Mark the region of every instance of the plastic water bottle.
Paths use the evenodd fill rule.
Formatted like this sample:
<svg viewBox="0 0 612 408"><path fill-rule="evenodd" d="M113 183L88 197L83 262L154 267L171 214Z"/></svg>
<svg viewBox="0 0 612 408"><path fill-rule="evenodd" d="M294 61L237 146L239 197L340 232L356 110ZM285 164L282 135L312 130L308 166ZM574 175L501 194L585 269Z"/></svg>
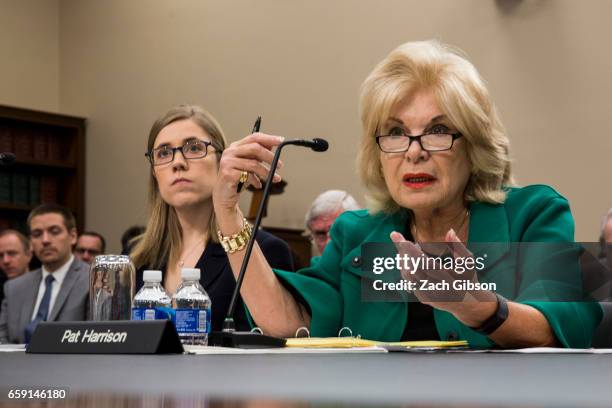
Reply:
<svg viewBox="0 0 612 408"><path fill-rule="evenodd" d="M171 298L161 285L162 277L162 272L158 270L144 270L143 275L144 285L135 296L132 307L132 320L158 320L171 319L173 312L171 305Z"/></svg>
<svg viewBox="0 0 612 408"><path fill-rule="evenodd" d="M174 321L177 332L183 344L192 345L208 345L208 335L211 330L211 301L209 296L199 282L200 276L200 269L188 268L183 268L181 272L182 282L177 289L173 297L175 308L175 312Z"/></svg>

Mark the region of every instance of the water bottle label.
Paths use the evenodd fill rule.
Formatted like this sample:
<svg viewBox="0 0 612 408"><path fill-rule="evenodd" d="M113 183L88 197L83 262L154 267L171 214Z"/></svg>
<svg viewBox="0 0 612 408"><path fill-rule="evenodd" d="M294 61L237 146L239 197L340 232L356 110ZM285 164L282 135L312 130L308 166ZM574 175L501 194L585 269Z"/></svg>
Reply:
<svg viewBox="0 0 612 408"><path fill-rule="evenodd" d="M175 310L174 322L178 334L193 333L210 333L211 327L211 318L210 309L201 309L179 308Z"/></svg>
<svg viewBox="0 0 612 408"><path fill-rule="evenodd" d="M156 307L154 308L132 308L132 320L172 320L173 316L173 309L166 307Z"/></svg>
<svg viewBox="0 0 612 408"><path fill-rule="evenodd" d="M208 328L208 324L207 317L208 314L206 310L199 310L198 323L198 332L204 332L208 333L209 332Z"/></svg>

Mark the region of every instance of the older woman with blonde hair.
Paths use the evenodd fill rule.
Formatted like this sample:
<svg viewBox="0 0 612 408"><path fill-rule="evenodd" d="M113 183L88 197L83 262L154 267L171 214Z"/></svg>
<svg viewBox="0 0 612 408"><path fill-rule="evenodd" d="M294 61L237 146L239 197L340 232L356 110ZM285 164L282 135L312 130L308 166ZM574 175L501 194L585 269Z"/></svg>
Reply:
<svg viewBox="0 0 612 408"><path fill-rule="evenodd" d="M357 167L367 190L368 210L346 212L337 219L331 231L331 240L317 265L292 274L271 268L259 251L255 251L245 278L242 295L255 323L269 334L290 338L299 327L307 326L313 336L334 336L345 326L365 338L388 341L428 339L464 339L474 346L490 347L496 345L504 347L545 346L588 347L595 327L601 318L601 309L596 303L529 301L507 300L512 294L508 288L463 293L460 301L447 301L425 291L414 291L417 302L365 302L361 296L362 267L362 246L367 243L394 242L401 252L417 257L426 255L421 248L428 243L442 242L450 247L453 255L469 255L466 245L473 242L572 242L574 226L567 200L548 186L513 187L509 154L509 142L483 81L475 68L459 51L437 41L406 43L394 50L375 67L362 86L361 101L362 136ZM260 162L271 163L271 151L283 138L257 133L236 142L223 153L213 199L221 235L230 235L244 230L236 189L239 178L246 172L265 178L267 171ZM244 253L239 251L229 255L234 275L238 272Z"/></svg>
<svg viewBox="0 0 612 408"><path fill-rule="evenodd" d="M211 193L216 184L219 161L226 144L223 132L219 124L211 114L197 105L180 105L169 110L156 120L149 132L146 155L150 163L148 205L149 217L144 233L132 241L130 255L138 269L137 278L137 289L142 286L142 272L146 269L161 269L163 273L163 285L171 295L181 283L181 268L199 268L201 272L200 282L211 298L212 304L212 330L221 330L235 285L235 280L230 269L227 257L218 238ZM257 235L258 243L270 264L283 269L293 269L293 263L288 245L278 238L261 230ZM235 311L234 319L238 330L249 327L241 300Z"/></svg>

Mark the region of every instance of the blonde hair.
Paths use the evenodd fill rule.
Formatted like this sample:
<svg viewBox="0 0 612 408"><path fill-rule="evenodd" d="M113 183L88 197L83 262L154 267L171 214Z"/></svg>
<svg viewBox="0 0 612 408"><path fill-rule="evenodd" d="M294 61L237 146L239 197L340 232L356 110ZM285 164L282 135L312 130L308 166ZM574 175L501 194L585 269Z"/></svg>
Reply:
<svg viewBox="0 0 612 408"><path fill-rule="evenodd" d="M468 158L471 163L471 174L463 196L468 201L480 201L490 203L502 203L505 199L504 186L513 185L509 153L509 141L483 80L473 65L458 50L436 40L425 41L405 43L394 50L378 64L362 84L360 99L362 135L357 164L361 178L367 190L366 199L368 207L372 212L383 211L389 213L399 210L399 206L393 199L387 189L381 167L380 154L375 138L376 134L398 103L418 90L429 89L433 91L439 107L466 140Z"/></svg>
<svg viewBox="0 0 612 408"><path fill-rule="evenodd" d="M182 245L182 230L175 209L163 200L159 191L159 187L151 169L149 183L147 204L148 210L148 222L143 234L133 238L130 242L136 244L129 254L137 268L145 266L152 268L161 268L166 259L170 265L178 260L180 249ZM162 129L173 122L190 119L210 136L218 164L222 153L226 146L226 141L221 128L219 124L213 116L202 108L194 105L180 105L171 109L155 121L149 133L147 145L147 152L152 151L157 136ZM216 242L216 222L214 212L212 212L209 222L208 238Z"/></svg>

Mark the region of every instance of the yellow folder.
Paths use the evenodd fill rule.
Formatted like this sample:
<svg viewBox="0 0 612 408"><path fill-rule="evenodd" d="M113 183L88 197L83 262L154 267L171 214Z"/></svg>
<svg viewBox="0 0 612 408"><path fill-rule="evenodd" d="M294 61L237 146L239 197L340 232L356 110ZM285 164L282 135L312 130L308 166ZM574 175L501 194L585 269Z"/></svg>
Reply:
<svg viewBox="0 0 612 408"><path fill-rule="evenodd" d="M328 337L324 338L312 337L305 337L301 338L287 338L286 347L315 348L349 348L360 347L383 346L423 347L439 348L456 347L468 347L468 342L464 340L452 341L413 341L391 342L382 342L352 337Z"/></svg>

